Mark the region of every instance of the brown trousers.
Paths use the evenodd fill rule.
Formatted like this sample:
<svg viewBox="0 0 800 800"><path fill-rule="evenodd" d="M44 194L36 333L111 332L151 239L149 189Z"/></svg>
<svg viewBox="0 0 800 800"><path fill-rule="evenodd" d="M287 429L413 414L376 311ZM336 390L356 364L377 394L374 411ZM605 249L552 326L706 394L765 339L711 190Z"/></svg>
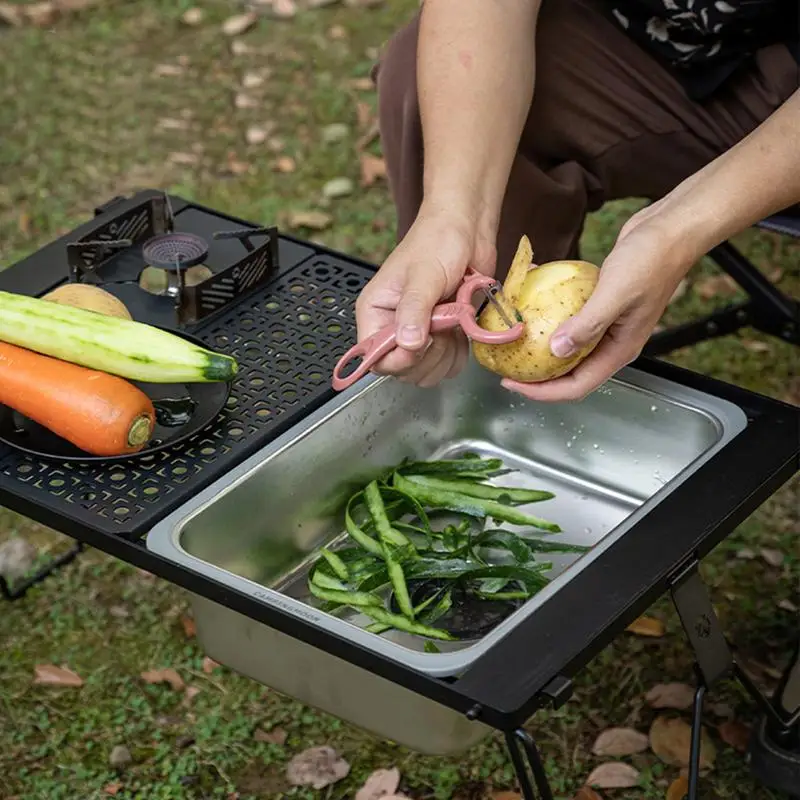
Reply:
<svg viewBox="0 0 800 800"><path fill-rule="evenodd" d="M690 100L678 82L656 61L604 16L592 0L544 0L536 33L536 80L534 98L513 165L501 214L498 242L498 277L502 280L523 232L531 238L538 262L575 256L587 212L598 210L606 201L633 197L657 200L747 135L773 112L798 87L798 66L787 48L779 44L759 51L753 67L724 86L712 99L701 105ZM422 200L423 143L417 95L416 58L419 16L393 36L374 71L378 92L380 129L390 188L397 209L398 239L403 237L414 220Z"/></svg>

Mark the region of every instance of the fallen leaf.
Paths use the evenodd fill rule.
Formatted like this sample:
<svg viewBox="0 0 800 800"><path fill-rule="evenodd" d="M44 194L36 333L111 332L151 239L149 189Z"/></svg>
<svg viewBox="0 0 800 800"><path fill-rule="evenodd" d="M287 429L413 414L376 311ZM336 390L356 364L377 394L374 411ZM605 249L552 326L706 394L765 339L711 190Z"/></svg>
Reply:
<svg viewBox="0 0 800 800"><path fill-rule="evenodd" d="M782 599L778 604L778 608L787 611L791 613L795 613L798 611L798 607L788 599Z"/></svg>
<svg viewBox="0 0 800 800"><path fill-rule="evenodd" d="M363 77L351 80L350 85L355 89L361 91L369 91L374 89L375 85L372 79L368 77Z"/></svg>
<svg viewBox="0 0 800 800"><path fill-rule="evenodd" d="M353 184L352 180L346 177L339 177L329 181L323 186L322 191L323 196L330 199L339 198L346 196L352 193L353 189Z"/></svg>
<svg viewBox="0 0 800 800"><path fill-rule="evenodd" d="M386 178L387 172L386 164L384 159L367 153L362 153L360 157L361 177L361 186L367 188L375 184L378 180Z"/></svg>
<svg viewBox="0 0 800 800"><path fill-rule="evenodd" d="M242 87L245 89L252 89L257 88L263 85L268 75L266 71L261 72L249 71L242 76Z"/></svg>
<svg viewBox="0 0 800 800"><path fill-rule="evenodd" d="M152 670L143 672L140 676L145 683L152 684L168 683L176 692L184 689L185 684L177 671L172 668L166 668L164 669Z"/></svg>
<svg viewBox="0 0 800 800"><path fill-rule="evenodd" d="M157 127L162 130L172 131L181 130L187 130L189 126L188 120L183 119L178 119L163 117L158 120Z"/></svg>
<svg viewBox="0 0 800 800"><path fill-rule="evenodd" d="M206 674L211 674L214 670L220 666L219 664L207 656L203 658L202 665L202 671Z"/></svg>
<svg viewBox="0 0 800 800"><path fill-rule="evenodd" d="M59 14L59 10L57 6L54 2L36 2L24 6L24 16L34 27L44 28L52 26L58 18Z"/></svg>
<svg viewBox="0 0 800 800"><path fill-rule="evenodd" d="M346 28L341 25L333 25L328 31L328 36L331 40L336 41L340 41L346 39L348 34Z"/></svg>
<svg viewBox="0 0 800 800"><path fill-rule="evenodd" d="M655 685L645 696L645 700L650 707L658 709L666 709L684 710L692 706L694 699L695 689L687 684L679 683L670 683Z"/></svg>
<svg viewBox="0 0 800 800"><path fill-rule="evenodd" d="M235 56L240 56L245 54L249 52L250 48L244 40L238 39L233 39L230 46L231 53Z"/></svg>
<svg viewBox="0 0 800 800"><path fill-rule="evenodd" d="M184 693L184 699L183 701L184 705L190 704L194 698L201 692L201 688L194 686L187 686Z"/></svg>
<svg viewBox="0 0 800 800"><path fill-rule="evenodd" d="M742 339L741 342L744 348L750 352L757 353L764 353L770 350L769 344L765 342L752 340Z"/></svg>
<svg viewBox="0 0 800 800"><path fill-rule="evenodd" d="M234 98L234 106L238 109L251 109L259 106L259 101L251 96L243 92L238 92Z"/></svg>
<svg viewBox="0 0 800 800"><path fill-rule="evenodd" d="M185 615L181 617L181 623L184 633L187 638L191 638L195 637L196 633L196 627L194 619L189 616Z"/></svg>
<svg viewBox="0 0 800 800"><path fill-rule="evenodd" d="M252 145L256 145L264 143L268 137L269 131L265 128L258 126L249 126L245 134L245 138L247 143Z"/></svg>
<svg viewBox="0 0 800 800"><path fill-rule="evenodd" d="M256 741L269 743L283 746L288 738L287 732L281 728L278 727L268 731L259 728L255 731L254 738Z"/></svg>
<svg viewBox="0 0 800 800"><path fill-rule="evenodd" d="M684 776L678 776L670 785L667 791L666 800L684 800L688 792L688 779Z"/></svg>
<svg viewBox="0 0 800 800"><path fill-rule="evenodd" d="M76 673L70 669L49 664L39 664L34 666L34 684L63 686L68 687L79 687L83 685L83 679Z"/></svg>
<svg viewBox="0 0 800 800"><path fill-rule="evenodd" d="M184 69L181 65L175 64L159 64L154 69L154 75L161 77L176 77L181 75L184 73Z"/></svg>
<svg viewBox="0 0 800 800"><path fill-rule="evenodd" d="M400 774L398 769L394 767L390 769L378 769L369 776L361 788L356 792L355 800L380 800L386 796L395 794L399 786L400 778Z"/></svg>
<svg viewBox="0 0 800 800"><path fill-rule="evenodd" d="M332 123L332 124L325 126L322 131L322 139L325 144L332 144L346 139L350 131L349 127L343 123Z"/></svg>
<svg viewBox="0 0 800 800"><path fill-rule="evenodd" d="M199 160L197 155L193 153L176 152L169 155L168 160L173 164L181 166L193 166L197 164Z"/></svg>
<svg viewBox="0 0 800 800"><path fill-rule="evenodd" d="M602 800L601 796L591 788L588 786L584 786L579 789L578 793L574 796L573 800Z"/></svg>
<svg viewBox="0 0 800 800"><path fill-rule="evenodd" d="M657 619L645 616L641 616L625 629L629 632L641 636L659 638L665 635L665 626L663 622Z"/></svg>
<svg viewBox="0 0 800 800"><path fill-rule="evenodd" d="M115 605L109 608L110 615L116 618L121 619L128 618L130 614L129 610L125 606Z"/></svg>
<svg viewBox="0 0 800 800"><path fill-rule="evenodd" d="M24 22L23 7L15 4L4 2L0 4L0 22L10 26L17 27L21 26Z"/></svg>
<svg viewBox="0 0 800 800"><path fill-rule="evenodd" d="M522 797L519 793L511 791L501 791L492 794L491 797L492 800L522 800Z"/></svg>
<svg viewBox="0 0 800 800"><path fill-rule="evenodd" d="M735 720L728 720L719 725L717 730L721 740L738 751L742 753L746 752L750 738L751 732L750 727L745 724Z"/></svg>
<svg viewBox="0 0 800 800"><path fill-rule="evenodd" d="M666 763L682 766L688 766L690 753L691 729L688 723L681 719L658 716L650 728L650 746L654 754ZM704 727L701 732L701 742L700 765L701 769L707 769L712 768L716 757L716 750Z"/></svg>
<svg viewBox="0 0 800 800"><path fill-rule="evenodd" d="M307 228L313 230L323 230L331 224L333 219L331 215L321 211L308 210L310 211L296 211L291 213L288 218L289 227L294 228Z"/></svg>
<svg viewBox="0 0 800 800"><path fill-rule="evenodd" d="M33 566L38 555L38 549L30 542L21 536L17 536L0 543L0 575L4 576L8 581L15 581L23 577Z"/></svg>
<svg viewBox="0 0 800 800"><path fill-rule="evenodd" d="M597 738L593 744L592 751L595 755L603 757L613 757L626 756L645 751L649 743L648 736L632 728L617 727L603 731Z"/></svg>
<svg viewBox="0 0 800 800"><path fill-rule="evenodd" d="M244 13L235 15L230 17L223 22L221 29L224 34L232 37L241 35L255 25L258 20L258 13L251 11Z"/></svg>
<svg viewBox="0 0 800 800"><path fill-rule="evenodd" d="M193 27L200 25L205 17L205 13L201 8L193 7L186 10L181 17L181 21L188 26Z"/></svg>
<svg viewBox="0 0 800 800"><path fill-rule="evenodd" d="M723 297L730 296L736 293L738 287L734 280L727 275L715 275L698 281L693 287L694 293L703 299L710 300L716 297Z"/></svg>
<svg viewBox="0 0 800 800"><path fill-rule="evenodd" d="M282 19L290 19L296 16L297 12L297 6L295 0L273 0L272 5L272 15L277 18Z"/></svg>
<svg viewBox="0 0 800 800"><path fill-rule="evenodd" d="M341 780L349 774L350 766L334 749L328 746L321 746L308 749L294 756L287 766L286 777L293 786L310 786L316 790L320 790Z"/></svg>
<svg viewBox="0 0 800 800"><path fill-rule="evenodd" d="M112 750L109 757L109 765L115 769L122 769L133 761L132 755L128 747L121 745L117 745Z"/></svg>
<svg viewBox="0 0 800 800"><path fill-rule="evenodd" d="M282 173L291 173L295 171L296 167L294 159L288 156L282 156L275 161L274 165L276 170Z"/></svg>
<svg viewBox="0 0 800 800"><path fill-rule="evenodd" d="M122 783L111 783L103 787L103 792L108 795L112 796L116 796L123 787Z"/></svg>
<svg viewBox="0 0 800 800"><path fill-rule="evenodd" d="M748 548L743 548L736 552L736 557L743 560L750 560L755 559L756 555L754 551Z"/></svg>
<svg viewBox="0 0 800 800"><path fill-rule="evenodd" d="M779 567L783 564L784 558L783 553L778 550L765 548L760 549L760 555L766 563L773 567Z"/></svg>
<svg viewBox="0 0 800 800"><path fill-rule="evenodd" d="M356 114L359 127L367 127L373 119L373 114L372 107L367 103L359 100L356 104Z"/></svg>
<svg viewBox="0 0 800 800"><path fill-rule="evenodd" d="M638 785L640 772L630 765L622 762L608 762L595 768L586 780L586 785L603 789L631 788Z"/></svg>

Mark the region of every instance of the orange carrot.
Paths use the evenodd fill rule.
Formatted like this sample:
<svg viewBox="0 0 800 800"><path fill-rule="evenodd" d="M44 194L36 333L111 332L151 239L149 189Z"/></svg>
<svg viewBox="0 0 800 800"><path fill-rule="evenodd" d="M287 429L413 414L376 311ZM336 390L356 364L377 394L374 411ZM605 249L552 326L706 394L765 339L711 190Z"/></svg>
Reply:
<svg viewBox="0 0 800 800"><path fill-rule="evenodd" d="M150 441L155 423L155 410L151 401L142 391L122 378L57 359L6 343L0 343L0 402L51 431L87 453L98 456L114 456L139 452Z"/></svg>

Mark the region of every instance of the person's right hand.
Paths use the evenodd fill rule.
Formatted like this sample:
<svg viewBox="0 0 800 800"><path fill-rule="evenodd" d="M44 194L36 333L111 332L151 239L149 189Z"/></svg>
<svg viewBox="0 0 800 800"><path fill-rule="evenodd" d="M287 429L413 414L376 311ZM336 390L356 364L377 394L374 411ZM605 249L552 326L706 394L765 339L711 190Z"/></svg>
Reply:
<svg viewBox="0 0 800 800"><path fill-rule="evenodd" d="M495 271L496 249L487 237L479 235L471 221L442 211L432 213L422 210L401 242L362 291L356 303L357 341L362 341L388 324L396 326L396 348L374 366L372 371L378 374L393 375L403 381L423 387L431 387L458 374L465 364L469 354L468 340L459 328L433 335L429 332L432 310L436 305L451 298L459 286L468 266L491 276Z"/></svg>

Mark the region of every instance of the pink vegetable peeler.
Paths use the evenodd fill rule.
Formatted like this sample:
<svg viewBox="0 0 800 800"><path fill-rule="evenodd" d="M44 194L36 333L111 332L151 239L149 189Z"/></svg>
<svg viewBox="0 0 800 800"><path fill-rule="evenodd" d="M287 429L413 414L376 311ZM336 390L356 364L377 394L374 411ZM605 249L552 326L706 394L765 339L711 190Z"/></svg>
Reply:
<svg viewBox="0 0 800 800"><path fill-rule="evenodd" d="M525 326L518 312L516 324L511 321L501 305L492 294L491 289L501 291L501 286L499 282L470 268L465 275L456 297L456 301L438 305L434 308L431 319L430 332L435 333L460 326L467 336L482 343L501 344L512 342L522 336ZM396 334L394 325L388 325L363 341L356 344L339 360L333 372L332 386L337 392L350 386L367 374L372 367L396 347ZM492 332L482 329L476 322L476 309L472 302L472 298L476 291L482 291L486 297L495 307L503 320L508 326L508 330ZM363 358L358 366L348 377L342 377L341 373L350 362L359 357Z"/></svg>

